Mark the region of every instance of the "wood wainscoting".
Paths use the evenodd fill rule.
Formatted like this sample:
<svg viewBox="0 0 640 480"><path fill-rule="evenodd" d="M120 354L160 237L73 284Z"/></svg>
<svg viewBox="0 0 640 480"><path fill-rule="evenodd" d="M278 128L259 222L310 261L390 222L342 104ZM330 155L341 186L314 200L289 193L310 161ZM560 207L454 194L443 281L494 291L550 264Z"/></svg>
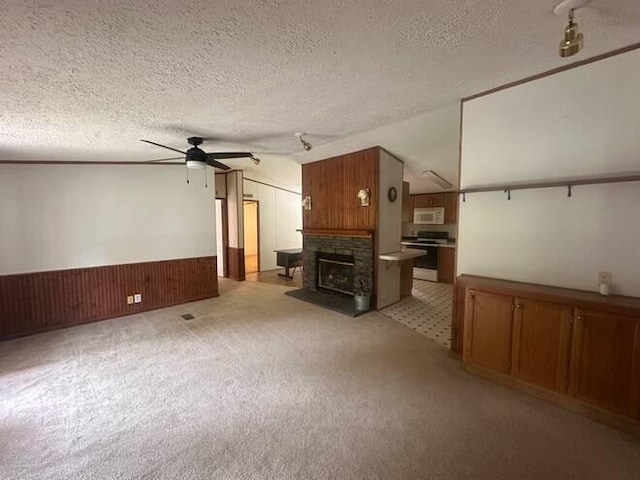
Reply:
<svg viewBox="0 0 640 480"><path fill-rule="evenodd" d="M161 261L30 273L0 276L0 340L122 316L212 297L218 296L217 263L216 256ZM142 294L142 303L127 305L127 295Z"/></svg>
<svg viewBox="0 0 640 480"><path fill-rule="evenodd" d="M244 248L227 247L228 271L228 277L238 281L245 281L245 265Z"/></svg>

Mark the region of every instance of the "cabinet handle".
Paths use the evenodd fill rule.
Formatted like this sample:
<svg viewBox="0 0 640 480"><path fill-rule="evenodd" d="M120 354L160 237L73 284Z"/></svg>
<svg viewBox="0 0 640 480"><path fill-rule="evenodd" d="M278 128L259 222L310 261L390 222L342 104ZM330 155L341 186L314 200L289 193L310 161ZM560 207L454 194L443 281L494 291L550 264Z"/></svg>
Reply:
<svg viewBox="0 0 640 480"><path fill-rule="evenodd" d="M522 305L520 304L516 304L516 308L518 309L522 309Z"/></svg>
<svg viewBox="0 0 640 480"><path fill-rule="evenodd" d="M584 320L584 316L579 315L575 317L575 320L578 321L582 321Z"/></svg>

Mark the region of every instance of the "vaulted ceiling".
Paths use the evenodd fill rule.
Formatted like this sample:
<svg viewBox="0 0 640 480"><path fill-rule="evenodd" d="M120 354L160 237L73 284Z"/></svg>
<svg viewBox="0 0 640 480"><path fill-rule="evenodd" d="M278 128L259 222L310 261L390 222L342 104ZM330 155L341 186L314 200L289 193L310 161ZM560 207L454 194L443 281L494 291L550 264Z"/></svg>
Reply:
<svg viewBox="0 0 640 480"><path fill-rule="evenodd" d="M1 159L151 160L175 155L139 141L142 137L179 148L187 147L185 137L196 134L212 139L203 145L208 152L240 147L255 150L264 160L258 168L243 159L228 163L288 185L300 169L293 164L308 161L293 134L303 130L315 146L336 142L455 103L460 98L514 80L637 42L640 29L640 3L636 0L595 0L575 16L585 36L585 49L573 59L561 59L556 52L566 18L552 14L556 0L385 0L318 0L314 2L278 0L227 1L165 0L66 0L54 1L6 0L0 3L0 49ZM421 161L412 152L410 161Z"/></svg>

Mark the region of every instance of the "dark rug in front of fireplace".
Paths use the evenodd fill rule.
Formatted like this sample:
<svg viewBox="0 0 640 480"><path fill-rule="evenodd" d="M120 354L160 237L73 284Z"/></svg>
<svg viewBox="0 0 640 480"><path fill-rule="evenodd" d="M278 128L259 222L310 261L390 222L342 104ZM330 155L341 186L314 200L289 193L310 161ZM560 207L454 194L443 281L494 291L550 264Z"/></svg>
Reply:
<svg viewBox="0 0 640 480"><path fill-rule="evenodd" d="M353 298L341 295L318 291L314 291L303 289L297 289L295 290L290 290L285 292L285 294L306 302L330 309L335 311L352 317L356 317L368 312L355 309L355 303Z"/></svg>

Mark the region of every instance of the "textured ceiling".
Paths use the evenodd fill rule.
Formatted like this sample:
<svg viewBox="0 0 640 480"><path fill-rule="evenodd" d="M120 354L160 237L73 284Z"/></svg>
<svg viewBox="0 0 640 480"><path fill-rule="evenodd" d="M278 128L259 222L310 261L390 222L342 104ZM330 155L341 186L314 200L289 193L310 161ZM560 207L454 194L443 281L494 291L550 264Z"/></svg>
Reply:
<svg viewBox="0 0 640 480"><path fill-rule="evenodd" d="M204 143L205 151L244 147L266 155L260 168L268 178L281 176L281 183L291 184L298 169L288 166L289 160L306 161L303 155L286 156L300 149L293 132L306 131L314 145L332 142L454 103L460 98L510 81L640 41L640 2L636 0L597 0L577 13L577 20L585 34L585 50L571 59L561 59L556 52L565 19L552 14L556 0L386 0L318 0L313 2L276 0L231 1L157 0L71 0L47 1L3 0L0 4L0 81L1 125L0 159L151 160L175 155L137 141L142 137L176 147L186 147L185 137L194 133L220 141ZM247 159L227 162L236 167L249 167Z"/></svg>

